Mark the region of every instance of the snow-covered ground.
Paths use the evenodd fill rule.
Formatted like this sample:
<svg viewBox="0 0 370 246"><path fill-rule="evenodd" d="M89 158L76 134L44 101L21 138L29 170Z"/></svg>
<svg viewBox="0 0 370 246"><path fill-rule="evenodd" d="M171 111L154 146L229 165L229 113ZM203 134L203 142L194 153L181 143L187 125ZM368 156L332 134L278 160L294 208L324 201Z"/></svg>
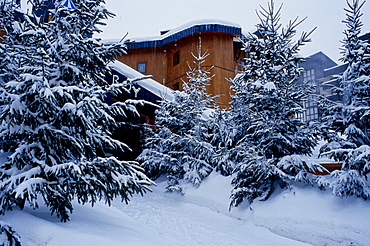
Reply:
<svg viewBox="0 0 370 246"><path fill-rule="evenodd" d="M213 172L201 185L198 189L188 186L185 196L163 193L165 185L165 180L157 180L158 185L153 188L153 192L141 197L136 195L128 205L117 200L109 207L103 203L98 203L94 207L75 204L73 213L69 222L63 224L54 216L50 216L48 209L42 206L38 211L27 208L22 211L17 209L9 212L0 219L11 224L16 231L21 235L22 244L26 246L43 245L57 246L66 245L90 246L95 245L125 246L156 245L164 246L169 245L185 246L197 245L222 246L275 245L370 245L370 202L353 198L347 199L341 199L332 196L329 191L322 191L309 187L297 186L289 190L275 193L268 201L253 203L249 208L246 204L229 212L228 205L231 188L230 179Z"/></svg>

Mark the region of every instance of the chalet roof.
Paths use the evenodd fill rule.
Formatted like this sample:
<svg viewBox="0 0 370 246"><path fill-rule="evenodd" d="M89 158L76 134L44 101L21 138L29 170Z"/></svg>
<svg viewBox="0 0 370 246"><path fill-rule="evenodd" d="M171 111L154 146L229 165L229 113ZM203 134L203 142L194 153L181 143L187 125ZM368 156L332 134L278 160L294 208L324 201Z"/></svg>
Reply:
<svg viewBox="0 0 370 246"><path fill-rule="evenodd" d="M118 61L108 63L109 68L115 71L121 75L128 79L135 79L145 78L143 79L136 81L136 85L145 91L144 98L137 98L140 99L144 99L151 102L156 103L164 99L173 100L173 90L169 88L150 78L146 78L146 76L137 71L130 67Z"/></svg>
<svg viewBox="0 0 370 246"><path fill-rule="evenodd" d="M215 32L219 32L226 33L234 35L242 35L242 30L240 26L236 24L224 21L216 20L198 20L186 24L174 29L167 31L164 35L146 38L137 38L131 39L132 43L127 46L128 49L140 48L151 47L159 47L196 33Z"/></svg>

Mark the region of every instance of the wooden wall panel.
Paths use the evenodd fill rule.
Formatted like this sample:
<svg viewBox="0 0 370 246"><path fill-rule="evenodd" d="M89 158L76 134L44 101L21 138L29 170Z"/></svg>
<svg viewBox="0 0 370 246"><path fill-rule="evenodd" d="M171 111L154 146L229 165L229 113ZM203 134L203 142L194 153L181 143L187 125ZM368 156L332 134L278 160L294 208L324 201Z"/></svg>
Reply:
<svg viewBox="0 0 370 246"><path fill-rule="evenodd" d="M145 75L152 75L154 80L162 84L166 79L167 74L166 73L167 62L165 50L161 47L154 47L152 48L131 49L127 51L127 54L117 57L117 61L118 60L136 70L138 62L146 62L147 69Z"/></svg>
<svg viewBox="0 0 370 246"><path fill-rule="evenodd" d="M207 92L213 95L220 95L221 97L218 101L223 104L227 104L231 101L230 92L231 83L226 80L235 77L236 62L234 61L235 53L234 48L233 35L219 32L213 32L211 33L196 33L172 42L161 47L133 49L128 50L128 54L117 58L117 59L135 69L137 62L147 62L147 74L153 75L153 79L171 88L178 86L182 89L182 81L188 81L186 73L189 71L188 63L192 68L196 66L193 61L192 53L197 55L199 46L201 42L201 53L206 51L210 54L202 65L209 67L214 66L210 72L215 75L212 80L211 85L207 88ZM178 51L180 56L179 64L174 65L174 55Z"/></svg>
<svg viewBox="0 0 370 246"><path fill-rule="evenodd" d="M167 47L168 53L167 82L166 86L173 88L174 83L181 83L181 79L187 81L186 74L189 70L188 63L191 67L197 66L193 63L194 59L191 54L192 53L197 54L199 46L201 42L201 51L203 54L206 50L209 54L202 66L210 67L214 66L210 72L215 75L211 83L211 86L208 87L207 92L213 95L220 95L221 97L218 101L223 104L227 104L231 101L230 94L230 84L225 78L232 78L235 76L234 69L234 61L233 36L231 35L220 33L198 33L179 40L175 43L168 44ZM176 51L180 51L180 64L173 66L172 63L172 56Z"/></svg>

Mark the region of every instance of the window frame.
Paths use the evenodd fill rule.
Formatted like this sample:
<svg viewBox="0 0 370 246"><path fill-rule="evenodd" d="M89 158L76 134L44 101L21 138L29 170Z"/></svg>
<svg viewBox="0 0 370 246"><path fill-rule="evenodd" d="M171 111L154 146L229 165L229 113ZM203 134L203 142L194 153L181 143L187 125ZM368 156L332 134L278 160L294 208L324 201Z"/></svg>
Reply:
<svg viewBox="0 0 370 246"><path fill-rule="evenodd" d="M180 50L177 50L177 51L173 53L173 66L175 66L179 64L180 62Z"/></svg>
<svg viewBox="0 0 370 246"><path fill-rule="evenodd" d="M137 68L136 70L141 73L146 73L147 71L147 62L137 62ZM141 66L144 66L144 68L142 71Z"/></svg>

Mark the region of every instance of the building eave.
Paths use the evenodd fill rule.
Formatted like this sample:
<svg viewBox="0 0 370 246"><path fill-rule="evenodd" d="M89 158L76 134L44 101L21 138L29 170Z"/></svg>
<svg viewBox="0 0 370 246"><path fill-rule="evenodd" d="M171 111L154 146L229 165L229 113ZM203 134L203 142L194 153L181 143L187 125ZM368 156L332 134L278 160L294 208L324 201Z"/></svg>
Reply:
<svg viewBox="0 0 370 246"><path fill-rule="evenodd" d="M133 39L132 42L127 45L127 49L136 49L141 48L158 47L163 46L172 42L174 42L182 38L198 33L205 33L216 32L229 34L237 36L241 35L242 31L241 27L237 26L230 25L218 23L209 23L207 24L194 24L188 27L175 32L171 31L162 36L154 37L147 40L137 40Z"/></svg>

